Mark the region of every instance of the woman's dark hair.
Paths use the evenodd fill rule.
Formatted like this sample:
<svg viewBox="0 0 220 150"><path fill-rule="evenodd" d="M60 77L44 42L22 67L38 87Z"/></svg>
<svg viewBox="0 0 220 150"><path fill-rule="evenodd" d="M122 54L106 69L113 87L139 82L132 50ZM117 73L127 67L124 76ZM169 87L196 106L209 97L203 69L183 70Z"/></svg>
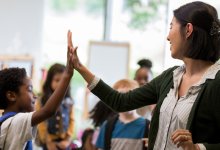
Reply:
<svg viewBox="0 0 220 150"><path fill-rule="evenodd" d="M99 101L89 113L90 115L90 120L91 118L95 127L100 127L98 126L102 125L102 123L110 117L111 117L117 114L116 112L115 112L107 106L101 101Z"/></svg>
<svg viewBox="0 0 220 150"><path fill-rule="evenodd" d="M181 25L182 31L181 29L181 34L184 35L184 27L188 24L186 23L191 23L193 26L193 31L189 38L188 37L187 50L184 50L185 56L190 58L203 60L208 61L216 62L219 58L220 54L220 23L218 19L218 15L216 9L212 6L203 2L196 1L182 6L174 11L174 16L178 21Z"/></svg>
<svg viewBox="0 0 220 150"><path fill-rule="evenodd" d="M0 109L4 109L7 108L8 103L8 99L7 99L6 94L9 90L10 91L17 93L19 92L19 88L22 84L23 85L24 80L27 76L26 72L24 68L8 68L0 71Z"/></svg>
<svg viewBox="0 0 220 150"><path fill-rule="evenodd" d="M55 75L59 73L63 73L65 70L65 66L61 64L57 63L56 63L50 67L47 74L46 80L43 86L43 90L42 97L41 101L43 105L45 104L54 91L53 90L51 86L52 81ZM65 97L71 97L70 90L70 86L67 90L66 95L65 93Z"/></svg>

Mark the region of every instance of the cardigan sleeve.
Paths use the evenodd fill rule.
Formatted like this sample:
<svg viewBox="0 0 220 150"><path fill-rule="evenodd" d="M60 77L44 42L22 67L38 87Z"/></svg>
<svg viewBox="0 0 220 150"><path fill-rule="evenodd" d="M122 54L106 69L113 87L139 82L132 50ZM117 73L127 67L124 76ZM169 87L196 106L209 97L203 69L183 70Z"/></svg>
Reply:
<svg viewBox="0 0 220 150"><path fill-rule="evenodd" d="M212 115L212 116L215 121L216 131L215 129L216 135L218 138L220 135L219 136L220 122L220 108L219 110L220 104L220 99L219 101L220 93L219 91L220 87L220 76L219 72L216 76L215 80L213 81L211 91L210 89L211 93L212 94L208 95L208 96L210 100L210 106L209 106L211 109L213 114ZM218 141L219 143L213 144L207 143L203 143L206 148L206 150L220 150L220 145L220 141ZM218 139L220 139L219 137Z"/></svg>
<svg viewBox="0 0 220 150"><path fill-rule="evenodd" d="M104 82L105 81L100 80L97 85L96 85L92 91L92 93L99 97L101 100L113 109L119 112L122 112L136 109L147 105L156 104L158 99L159 99L160 94L161 86L164 81L166 81L166 77L172 75L171 70L173 73L173 69L172 68L165 71L160 75L154 79L150 82L143 86L133 90L126 93L120 93L113 89Z"/></svg>
<svg viewBox="0 0 220 150"><path fill-rule="evenodd" d="M206 150L220 150L220 143L216 144L213 144L203 143L206 148Z"/></svg>

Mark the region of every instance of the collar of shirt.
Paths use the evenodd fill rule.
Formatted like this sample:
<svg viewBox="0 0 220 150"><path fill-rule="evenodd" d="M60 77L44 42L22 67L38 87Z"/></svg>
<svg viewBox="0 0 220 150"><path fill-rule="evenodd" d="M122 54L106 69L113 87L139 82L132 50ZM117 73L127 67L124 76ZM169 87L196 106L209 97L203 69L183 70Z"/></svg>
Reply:
<svg viewBox="0 0 220 150"><path fill-rule="evenodd" d="M218 62L214 64L210 67L208 69L204 74L200 81L191 87L190 88L188 92L189 94L193 94L197 93L200 89L201 85L204 84L207 79L215 79L215 77L217 73L220 69L220 62ZM174 88L176 89L179 85L182 79L182 75L184 74L185 70L185 66L183 66L185 65L181 66L174 70L173 72Z"/></svg>

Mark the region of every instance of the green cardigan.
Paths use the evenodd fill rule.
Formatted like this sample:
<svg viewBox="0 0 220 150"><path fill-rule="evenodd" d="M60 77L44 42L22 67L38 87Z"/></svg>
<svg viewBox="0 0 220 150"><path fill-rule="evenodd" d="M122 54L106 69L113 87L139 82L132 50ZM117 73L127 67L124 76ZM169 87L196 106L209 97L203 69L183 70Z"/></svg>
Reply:
<svg viewBox="0 0 220 150"><path fill-rule="evenodd" d="M173 70L178 67L174 67L165 71L160 75L144 86L136 89L127 93L120 93L114 90L106 84L101 80L92 91L92 93L99 97L101 100L113 109L119 112L122 112L131 110L148 105L157 103L151 122L149 137L148 150L153 150L154 145L156 138L158 130L159 118L160 112L160 108L164 100L171 88L173 88ZM200 143L204 144L207 150L220 150L220 70L216 76L214 80L209 79L203 84L201 89L196 99L189 116L187 124L187 129L192 133L193 143Z"/></svg>

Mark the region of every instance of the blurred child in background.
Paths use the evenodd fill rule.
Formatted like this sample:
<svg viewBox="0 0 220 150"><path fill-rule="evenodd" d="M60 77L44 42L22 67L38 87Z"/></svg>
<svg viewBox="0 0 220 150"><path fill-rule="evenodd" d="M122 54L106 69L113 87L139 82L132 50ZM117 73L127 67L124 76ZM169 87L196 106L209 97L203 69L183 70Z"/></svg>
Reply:
<svg viewBox="0 0 220 150"><path fill-rule="evenodd" d="M149 132L148 126L150 121L143 118L139 116L136 112L136 110L133 110L125 112L120 112L118 116L112 117L103 123L102 127L101 125L100 133L97 140L96 145L97 148L103 150L141 150L146 149L144 145L143 144L142 138L143 138L148 135L148 130ZM122 93L124 93L139 87L138 83L134 80L122 79L115 83L113 86L114 89Z"/></svg>
<svg viewBox="0 0 220 150"><path fill-rule="evenodd" d="M80 148L76 148L75 150L97 150L93 143L92 142L93 137L94 133L94 129L88 128L86 129L85 129L83 133L81 138L82 144Z"/></svg>
<svg viewBox="0 0 220 150"><path fill-rule="evenodd" d="M101 101L99 101L89 113L90 115L90 119L91 119L95 129L94 131L93 140L92 139L94 146L95 144L99 134L100 128L104 121L108 120L109 118L113 117L118 114L115 112Z"/></svg>
<svg viewBox="0 0 220 150"><path fill-rule="evenodd" d="M46 150L68 150L70 149L70 145L72 141L72 137L74 130L74 120L73 103L73 99L71 98L70 91L70 87L68 87L67 91L61 104L57 111L57 113L47 120L38 125L39 138L40 140L43 145L43 149ZM44 84L43 86L43 90L41 99L36 103L36 108L37 110L44 106L48 99L52 94L58 86L62 76L65 70L65 66L61 64L56 63L50 67Z"/></svg>
<svg viewBox="0 0 220 150"><path fill-rule="evenodd" d="M139 69L136 70L134 79L138 82L139 86L142 86L146 84L153 78L153 74L151 68L152 68L152 64L151 60L147 59L143 59L139 60L137 64L139 65ZM155 106L156 105L147 105L149 106L145 106L137 109L137 113L142 116L143 116L148 119L151 120L152 112Z"/></svg>

